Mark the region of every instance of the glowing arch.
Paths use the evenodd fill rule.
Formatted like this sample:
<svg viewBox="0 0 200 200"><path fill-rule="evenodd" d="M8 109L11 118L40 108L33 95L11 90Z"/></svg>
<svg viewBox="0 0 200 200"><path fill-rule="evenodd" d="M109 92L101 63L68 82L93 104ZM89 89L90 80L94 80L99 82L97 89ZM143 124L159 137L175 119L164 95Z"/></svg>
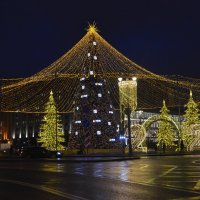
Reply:
<svg viewBox="0 0 200 200"><path fill-rule="evenodd" d="M170 123L175 127L178 132L179 136L180 134L180 129L176 122L170 117L165 117L167 116L163 117L159 116L161 115L154 115L150 117L143 123L142 127L143 126L146 131L151 125L153 123L157 121L166 121Z"/></svg>

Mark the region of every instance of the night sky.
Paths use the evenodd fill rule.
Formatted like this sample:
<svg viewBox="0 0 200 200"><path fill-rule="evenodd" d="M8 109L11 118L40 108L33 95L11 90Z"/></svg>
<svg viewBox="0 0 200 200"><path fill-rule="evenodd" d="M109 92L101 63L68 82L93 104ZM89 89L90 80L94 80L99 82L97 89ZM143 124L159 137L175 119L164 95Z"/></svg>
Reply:
<svg viewBox="0 0 200 200"><path fill-rule="evenodd" d="M94 1L81 0L0 0L0 77L3 78L23 77L30 76L48 66L66 52L84 36L89 22L95 21L102 37L106 39L109 43L126 56L138 64L155 73L164 75L168 74L171 75L176 74L191 77L200 78L200 0L137 0L92 0Z"/></svg>

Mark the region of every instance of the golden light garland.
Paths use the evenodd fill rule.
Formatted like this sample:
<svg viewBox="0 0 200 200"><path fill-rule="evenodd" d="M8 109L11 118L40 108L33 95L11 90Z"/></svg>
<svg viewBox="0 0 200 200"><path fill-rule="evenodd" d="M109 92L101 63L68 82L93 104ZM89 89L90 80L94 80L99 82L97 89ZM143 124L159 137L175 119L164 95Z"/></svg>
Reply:
<svg viewBox="0 0 200 200"><path fill-rule="evenodd" d="M22 79L1 79L1 111L12 112L17 112L15 111L37 113L44 112L44 105L48 100L49 91L53 90L55 96L55 100L58 106L58 111L64 113L72 111L74 98L79 84L83 69L87 59L88 46L91 36L94 36L97 43L97 58L98 64L94 64L93 68L94 74L105 79L113 101L115 108L119 109L118 77L127 78L137 77L137 94L138 104L137 109L146 109L161 108L163 99L166 100L168 107L182 106L186 103L189 97L187 92L192 89L194 98L196 102L200 102L200 80L186 77L168 76L163 76L157 75L134 63L119 52L100 36L95 25L94 26L90 26L85 36L70 50L52 64L41 71L30 77Z"/></svg>

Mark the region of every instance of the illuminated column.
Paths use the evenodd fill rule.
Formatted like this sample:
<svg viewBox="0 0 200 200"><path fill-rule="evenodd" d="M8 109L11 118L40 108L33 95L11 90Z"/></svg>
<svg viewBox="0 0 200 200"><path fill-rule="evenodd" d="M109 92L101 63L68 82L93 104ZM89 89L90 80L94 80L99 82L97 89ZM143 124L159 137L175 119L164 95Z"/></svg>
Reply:
<svg viewBox="0 0 200 200"><path fill-rule="evenodd" d="M134 112L137 107L137 78L135 77L131 78L133 79L129 79L123 80L122 78L118 78L119 92L120 108L121 122L123 122L124 119L122 118L125 112L126 116L127 114L128 122L128 139L129 151L129 155L132 155L132 151L131 136L131 118L130 120L131 113L133 110ZM123 126L124 126L124 123L121 123ZM125 128L123 127L122 127L123 130Z"/></svg>

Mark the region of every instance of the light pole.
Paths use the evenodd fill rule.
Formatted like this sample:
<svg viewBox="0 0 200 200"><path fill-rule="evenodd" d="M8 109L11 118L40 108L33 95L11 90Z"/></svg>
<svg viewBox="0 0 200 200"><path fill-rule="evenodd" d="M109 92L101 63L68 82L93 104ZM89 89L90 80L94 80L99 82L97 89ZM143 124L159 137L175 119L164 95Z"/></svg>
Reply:
<svg viewBox="0 0 200 200"><path fill-rule="evenodd" d="M55 113L56 117L55 122L56 123L55 127L56 131L55 129L56 137L56 153L57 151L57 142L58 144L57 137L57 111L58 113L57 106L57 96L55 93L55 106L56 112ZM57 81L56 83L57 79L57 72L55 72L55 87L56 89L56 85ZM58 91L54 92L57 93L57 92Z"/></svg>
<svg viewBox="0 0 200 200"><path fill-rule="evenodd" d="M129 105L127 106L129 107L125 108L125 114L127 115L128 121L128 140L129 152L129 156L133 155L132 154L132 148L131 133L131 109Z"/></svg>
<svg viewBox="0 0 200 200"><path fill-rule="evenodd" d="M121 105L121 113L120 128L120 138L122 141L122 154L125 154L125 144L126 146L125 142L126 144L125 140L125 136L124 123L124 105Z"/></svg>
<svg viewBox="0 0 200 200"><path fill-rule="evenodd" d="M179 127L178 140L178 148L180 152L181 150L182 144L183 142L182 137L181 133L182 135L181 120L181 114L180 101L180 97L179 99L180 95L180 93L179 86L180 88L179 81L179 77L180 76L176 75L177 86L178 92L177 99L178 97L178 121L179 125L178 123Z"/></svg>

